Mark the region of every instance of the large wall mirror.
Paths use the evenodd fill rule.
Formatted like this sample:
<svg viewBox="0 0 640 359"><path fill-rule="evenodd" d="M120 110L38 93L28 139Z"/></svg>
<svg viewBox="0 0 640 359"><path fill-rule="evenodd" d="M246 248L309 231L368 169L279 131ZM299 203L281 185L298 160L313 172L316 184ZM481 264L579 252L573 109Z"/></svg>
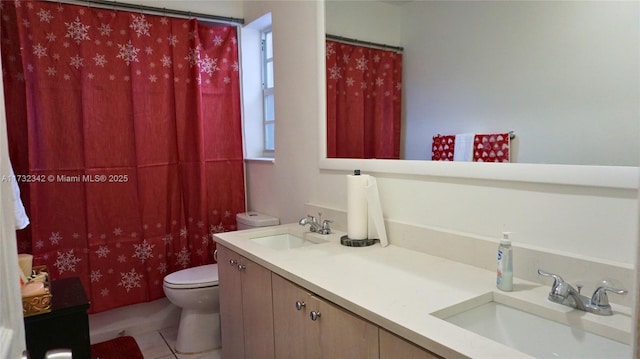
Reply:
<svg viewBox="0 0 640 359"><path fill-rule="evenodd" d="M412 160L411 168L416 162L431 159L431 137L436 134L514 132L516 136L512 143L512 161L521 164L543 164L588 166L635 167L640 163L640 27L640 2L591 2L411 1L342 1L326 0L325 5L325 33L360 40L403 47L403 79L401 159ZM321 159L321 167L349 166L346 161ZM445 171L473 172L475 167L454 166ZM442 165L425 165L430 168L443 169ZM373 167L388 166L382 161ZM506 164L506 174L514 164Z"/></svg>

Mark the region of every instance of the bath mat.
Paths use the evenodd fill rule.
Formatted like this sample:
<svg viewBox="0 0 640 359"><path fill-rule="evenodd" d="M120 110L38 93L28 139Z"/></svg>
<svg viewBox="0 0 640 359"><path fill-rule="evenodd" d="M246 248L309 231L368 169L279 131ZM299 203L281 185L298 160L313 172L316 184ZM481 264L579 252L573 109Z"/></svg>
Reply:
<svg viewBox="0 0 640 359"><path fill-rule="evenodd" d="M91 345L91 359L143 359L143 356L134 338L130 336L123 336L103 342Z"/></svg>

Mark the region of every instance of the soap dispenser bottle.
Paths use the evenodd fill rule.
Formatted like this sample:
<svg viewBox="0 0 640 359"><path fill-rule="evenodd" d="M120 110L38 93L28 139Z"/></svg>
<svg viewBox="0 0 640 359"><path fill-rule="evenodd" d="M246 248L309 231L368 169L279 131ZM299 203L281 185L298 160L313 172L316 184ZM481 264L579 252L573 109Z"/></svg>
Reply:
<svg viewBox="0 0 640 359"><path fill-rule="evenodd" d="M497 288L503 291L513 291L513 259L511 242L509 238L510 232L503 232L503 237L498 248L497 259Z"/></svg>

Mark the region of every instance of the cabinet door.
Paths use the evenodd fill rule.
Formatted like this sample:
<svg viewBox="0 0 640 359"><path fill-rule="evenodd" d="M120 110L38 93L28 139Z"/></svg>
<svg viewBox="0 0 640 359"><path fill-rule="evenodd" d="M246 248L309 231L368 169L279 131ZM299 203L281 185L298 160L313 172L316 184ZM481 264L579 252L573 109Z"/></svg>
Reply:
<svg viewBox="0 0 640 359"><path fill-rule="evenodd" d="M380 359L394 359L398 358L407 359L437 359L441 357L422 348L399 337L381 328L379 329L380 350Z"/></svg>
<svg viewBox="0 0 640 359"><path fill-rule="evenodd" d="M312 295L304 289L273 273L272 279L276 358L281 359L296 359L300 358L311 359L329 358L334 359L378 359L378 327L351 313L333 304Z"/></svg>
<svg viewBox="0 0 640 359"><path fill-rule="evenodd" d="M312 307L316 307L321 315L313 322L320 326L320 342L322 353L322 358L346 358L353 359L357 358L368 359L375 359L379 358L378 338L378 327L351 313L329 302L317 297L312 297L313 303Z"/></svg>
<svg viewBox="0 0 640 359"><path fill-rule="evenodd" d="M222 348L222 357L226 359L241 359L245 358L244 351L243 318L241 277L238 268L240 261L240 256L223 246L219 244L217 245L218 257L219 293Z"/></svg>
<svg viewBox="0 0 640 359"><path fill-rule="evenodd" d="M281 359L297 359L301 358L310 359L320 359L321 357L319 334L319 326L311 322L308 309L311 298L311 294L302 288L275 274L272 274L273 304L274 324L275 346L276 358Z"/></svg>
<svg viewBox="0 0 640 359"><path fill-rule="evenodd" d="M240 272L242 280L242 302L244 337L244 350L245 358L274 358L274 353L273 304L271 278L271 272L267 269L245 258L241 258Z"/></svg>

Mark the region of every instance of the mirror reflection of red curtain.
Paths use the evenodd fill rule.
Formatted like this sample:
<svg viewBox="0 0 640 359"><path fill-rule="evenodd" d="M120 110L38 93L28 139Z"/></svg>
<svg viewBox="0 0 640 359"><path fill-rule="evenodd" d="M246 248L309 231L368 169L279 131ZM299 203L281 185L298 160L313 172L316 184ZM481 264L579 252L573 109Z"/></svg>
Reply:
<svg viewBox="0 0 640 359"><path fill-rule="evenodd" d="M1 1L1 42L10 153L16 174L26 176L19 179L31 226L20 234L19 251L33 253L35 265L47 265L52 279L79 276L91 301L91 313L163 297L163 277L176 270L213 262L212 253L215 247L210 233L236 229L235 214L244 211L244 195L237 38L235 27L205 25L196 21L40 1Z"/></svg>
<svg viewBox="0 0 640 359"><path fill-rule="evenodd" d="M327 156L331 158L360 158L399 159L400 155L402 54L394 51L376 49L327 40L326 45L327 145Z"/></svg>

